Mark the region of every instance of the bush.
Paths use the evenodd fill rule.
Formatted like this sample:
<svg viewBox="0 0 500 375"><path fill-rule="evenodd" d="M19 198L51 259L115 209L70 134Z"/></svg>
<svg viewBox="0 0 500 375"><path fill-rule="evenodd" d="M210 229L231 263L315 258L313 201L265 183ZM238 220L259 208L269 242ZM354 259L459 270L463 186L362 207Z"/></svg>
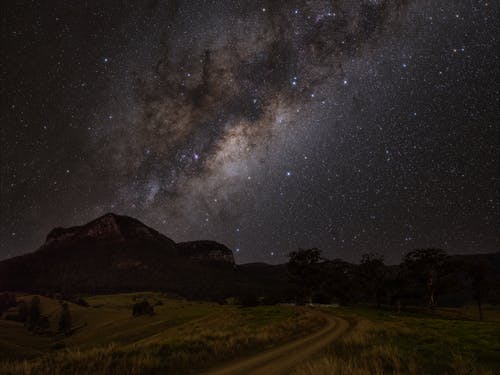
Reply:
<svg viewBox="0 0 500 375"><path fill-rule="evenodd" d="M250 307L257 306L259 305L259 301L258 297L254 294L250 293L247 293L239 297L239 302L242 307Z"/></svg>
<svg viewBox="0 0 500 375"><path fill-rule="evenodd" d="M154 315L154 309L152 305L147 301L140 301L142 302L135 303L133 306L133 316L135 317L143 315L147 315L151 316Z"/></svg>
<svg viewBox="0 0 500 375"><path fill-rule="evenodd" d="M266 296L264 296L261 300L261 304L269 306L270 305L275 305L279 303L280 301L279 297L278 296L268 295Z"/></svg>
<svg viewBox="0 0 500 375"><path fill-rule="evenodd" d="M84 299L82 298L78 298L74 303L80 306L85 307L90 307L89 303Z"/></svg>

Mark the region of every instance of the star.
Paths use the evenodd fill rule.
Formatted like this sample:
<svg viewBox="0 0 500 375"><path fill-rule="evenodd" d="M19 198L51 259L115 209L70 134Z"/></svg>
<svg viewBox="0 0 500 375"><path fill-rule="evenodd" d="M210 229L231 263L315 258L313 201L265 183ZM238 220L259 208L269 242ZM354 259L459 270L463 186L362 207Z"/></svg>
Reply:
<svg viewBox="0 0 500 375"><path fill-rule="evenodd" d="M147 7L99 7L90 1L82 13L70 2L27 2L22 12L17 7L8 7L5 61L3 86L8 98L3 115L0 180L6 182L2 194L2 214L15 220L1 222L0 259L39 248L42 232L49 228L82 224L111 209L153 225L158 223L163 234L176 239L195 240L203 236L245 249L237 255L243 263L271 259L269 249L279 256L299 246L319 246L327 257L342 257L355 262L367 248L382 252L392 264L400 260L401 246L434 246L448 242L448 252L493 252L496 237L494 172L498 164L495 81L488 72L496 71L496 19L490 2L452 2L362 1L311 1L280 4L242 0L222 7L215 2L181 3L150 1ZM42 35L54 38L54 43L44 43L44 53L36 54ZM45 21L59 17L56 30ZM413 220L411 229L399 220Z"/></svg>

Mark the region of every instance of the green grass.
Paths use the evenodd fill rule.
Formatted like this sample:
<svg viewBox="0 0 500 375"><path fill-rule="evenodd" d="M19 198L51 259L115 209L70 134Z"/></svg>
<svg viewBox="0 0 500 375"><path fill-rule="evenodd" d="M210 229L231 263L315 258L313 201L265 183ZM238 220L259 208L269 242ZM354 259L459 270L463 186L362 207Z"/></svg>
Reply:
<svg viewBox="0 0 500 375"><path fill-rule="evenodd" d="M22 324L0 320L0 373L25 374L154 374L160 373L183 374L205 368L210 365L266 348L308 333L324 323L304 309L287 306L262 306L247 308L203 302L197 302L173 299L158 293L134 293L91 297L86 300L91 304L88 308L70 304L74 327L78 327L70 337L54 332L44 335L36 335L29 332ZM155 306L155 314L151 316L132 317L132 303L147 298L153 304L161 300L161 305ZM61 304L54 300L41 298L42 313L49 315L52 329L56 327ZM64 348L56 350L54 344Z"/></svg>
<svg viewBox="0 0 500 375"><path fill-rule="evenodd" d="M333 373L346 374L449 374L486 374L500 373L500 326L495 315L495 310L489 311L492 320L483 322L464 319L449 319L452 309L434 314L397 314L392 312L366 308L340 308L333 310L335 314L344 317L353 323L353 328L343 339L333 345L326 353L297 370L296 375L329 374Z"/></svg>

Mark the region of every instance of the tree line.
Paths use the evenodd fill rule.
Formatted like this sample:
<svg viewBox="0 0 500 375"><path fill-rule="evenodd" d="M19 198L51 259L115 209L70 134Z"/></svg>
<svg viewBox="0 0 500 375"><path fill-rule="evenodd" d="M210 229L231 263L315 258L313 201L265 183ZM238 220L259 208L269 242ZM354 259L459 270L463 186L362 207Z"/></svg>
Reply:
<svg viewBox="0 0 500 375"><path fill-rule="evenodd" d="M433 248L413 250L404 256L401 264L397 266L389 266L385 264L383 255L375 253L362 254L359 266L338 259L332 260L325 259L318 248L311 249L300 249L289 254L288 270L289 280L295 287L295 298L297 303L330 303L334 302L342 304L359 303L371 303L379 308L388 306L399 310L408 306L424 306L432 311L438 304L439 298L445 294L462 293L466 289L477 306L479 318L483 320L483 306L491 289L498 289L498 277L488 262L482 261L460 262L452 259L444 250Z"/></svg>

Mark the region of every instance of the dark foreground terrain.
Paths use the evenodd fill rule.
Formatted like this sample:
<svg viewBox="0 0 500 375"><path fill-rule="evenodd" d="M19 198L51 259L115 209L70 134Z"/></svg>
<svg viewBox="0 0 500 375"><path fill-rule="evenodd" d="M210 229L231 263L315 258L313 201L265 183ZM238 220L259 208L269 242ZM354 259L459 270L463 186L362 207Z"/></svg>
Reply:
<svg viewBox="0 0 500 375"><path fill-rule="evenodd" d="M40 296L41 315L48 317L48 324L42 329L29 329L28 324L5 319L7 313L14 314L16 309L12 307L0 320L0 374L177 374L206 373L211 375L234 374L295 374L299 375L326 374L492 374L500 372L500 310L485 308L484 322L473 320L476 315L475 309L439 309L432 315L420 312L402 313L366 308L351 308L327 306L310 308L285 305L246 307L173 299L161 293L133 293L87 297L84 306L68 302L71 319L70 327L64 334L60 329L61 312L64 302ZM155 309L153 313L133 316L133 306L145 300ZM18 296L18 300L32 301L32 295Z"/></svg>

